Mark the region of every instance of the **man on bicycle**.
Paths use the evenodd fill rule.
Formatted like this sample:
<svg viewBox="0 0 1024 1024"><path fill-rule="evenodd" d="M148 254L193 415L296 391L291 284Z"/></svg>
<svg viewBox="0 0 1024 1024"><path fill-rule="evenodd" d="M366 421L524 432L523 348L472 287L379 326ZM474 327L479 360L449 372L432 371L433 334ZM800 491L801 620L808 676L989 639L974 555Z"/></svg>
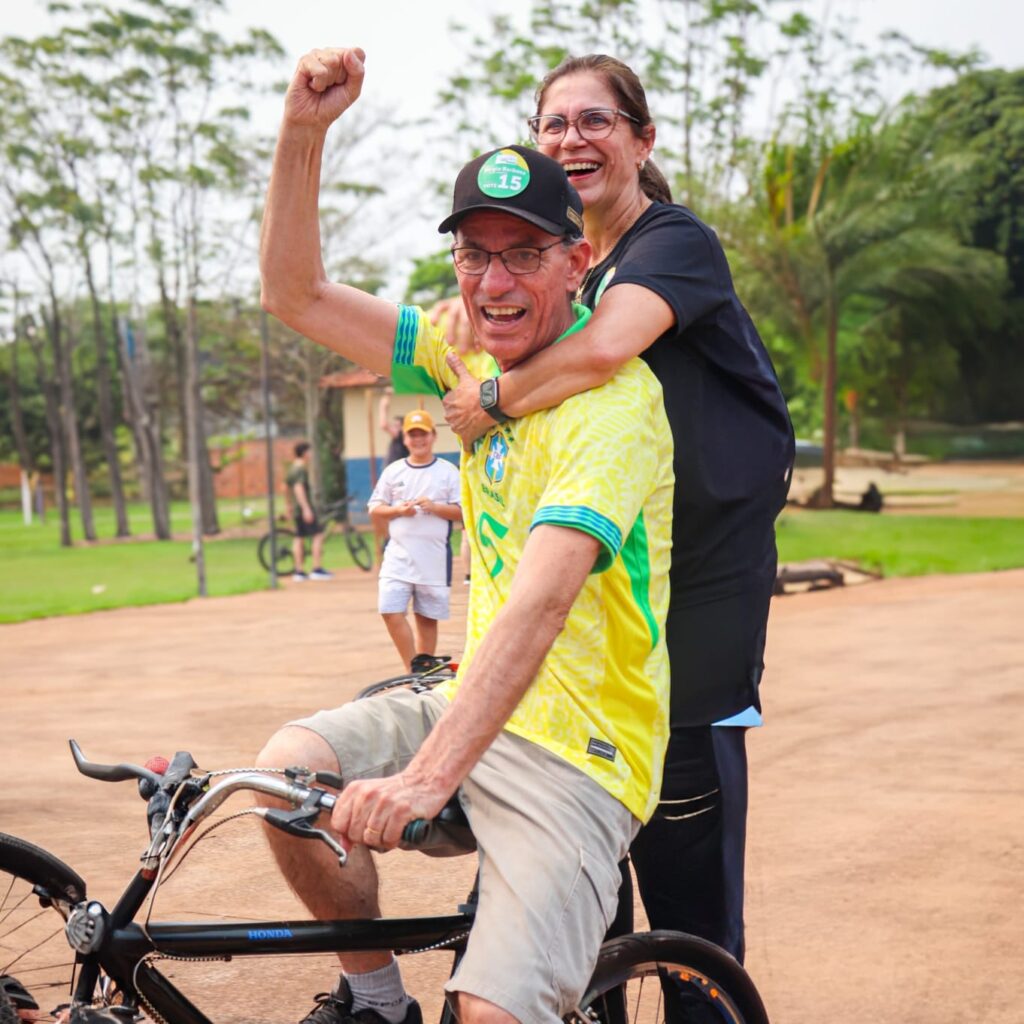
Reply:
<svg viewBox="0 0 1024 1024"><path fill-rule="evenodd" d="M455 232L454 258L466 311L491 363L494 428L462 460L462 503L474 559L466 647L457 678L423 695L401 690L288 724L271 738L259 758L266 767L298 763L340 773L345 782L330 825L353 849L341 876L328 849L269 832L273 853L293 888L317 919L379 916L375 869L367 848L393 849L410 819L434 817L455 792L469 819L480 856L480 901L464 958L447 987L462 1022L555 1021L577 1004L617 904L618 862L656 803L667 736L668 666L662 633L667 605L672 480L671 439L658 384L638 359L605 385L515 421L502 421L495 392L498 373L583 325L588 314L571 300L589 265L590 248L582 238L582 206L559 164L533 151L510 146L475 159L458 174L451 214L440 227ZM422 313L326 280L320 258L317 213L320 161L327 127L358 97L364 76L361 50L316 50L302 59L289 88L264 218L261 257L264 306L301 333L394 380L397 389L442 392L456 383L446 344ZM419 1006L405 995L396 964L388 952L342 956L343 976L305 1020L311 1024L420 1022Z"/></svg>

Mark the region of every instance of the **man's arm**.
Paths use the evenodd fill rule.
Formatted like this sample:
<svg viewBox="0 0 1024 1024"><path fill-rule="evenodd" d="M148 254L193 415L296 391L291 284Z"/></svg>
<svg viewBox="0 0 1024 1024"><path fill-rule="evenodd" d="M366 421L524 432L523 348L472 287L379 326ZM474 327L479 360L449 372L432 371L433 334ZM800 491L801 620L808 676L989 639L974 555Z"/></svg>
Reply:
<svg viewBox="0 0 1024 1024"><path fill-rule="evenodd" d="M363 843L367 829L381 833L380 847L391 848L400 841L402 829L412 818L433 818L497 736L531 684L562 627L597 558L600 544L592 535L561 526L541 525L532 529L506 602L477 651L457 694L407 768L396 776L379 780L353 782L344 789L332 814L332 826L351 842Z"/></svg>
<svg viewBox="0 0 1024 1024"><path fill-rule="evenodd" d="M315 515L308 497L305 484L299 479L292 487L294 498L301 511L303 520L308 523L313 523Z"/></svg>
<svg viewBox="0 0 1024 1024"><path fill-rule="evenodd" d="M348 286L328 282L322 263L318 213L321 162L327 128L358 98L363 84L365 55L361 49L324 49L312 51L301 59L286 94L285 109L275 154L261 232L260 260L263 307L298 332L379 374L389 374L398 313L395 305Z"/></svg>
<svg viewBox="0 0 1024 1024"><path fill-rule="evenodd" d="M607 290L587 325L557 345L549 346L501 375L499 385L500 407L507 416L516 418L541 409L554 407L569 397L606 383L624 363L645 350L675 323L675 315L667 302L653 291L639 285L623 284ZM479 407L479 382L463 365L457 356L448 355L449 364L459 377L458 387L450 391L443 399L446 421L466 446L493 427L493 419Z"/></svg>
<svg viewBox="0 0 1024 1024"><path fill-rule="evenodd" d="M397 436L401 433L401 429L392 422L390 414L390 396L393 390L389 388L383 394L379 403L379 425L381 429L389 434L393 438Z"/></svg>

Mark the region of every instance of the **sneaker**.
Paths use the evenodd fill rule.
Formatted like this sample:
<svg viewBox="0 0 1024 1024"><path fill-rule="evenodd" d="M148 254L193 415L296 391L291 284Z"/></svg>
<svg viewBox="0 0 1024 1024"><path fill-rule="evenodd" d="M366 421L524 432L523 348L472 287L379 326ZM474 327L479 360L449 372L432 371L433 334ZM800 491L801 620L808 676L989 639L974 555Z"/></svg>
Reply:
<svg viewBox="0 0 1024 1024"><path fill-rule="evenodd" d="M297 571L292 574L292 580L295 582L303 582L309 579L309 577L305 572Z"/></svg>
<svg viewBox="0 0 1024 1024"><path fill-rule="evenodd" d="M314 997L316 1005L299 1024L390 1024L383 1016L373 1009L367 1008L352 1012L352 998L345 978L340 978L337 986L329 993L320 993ZM418 1002L410 999L405 1016L400 1024L422 1024L422 1014Z"/></svg>
<svg viewBox="0 0 1024 1024"><path fill-rule="evenodd" d="M350 1018L359 1024L389 1024L388 1020L375 1010L370 1008L366 1008L355 1011ZM405 1016L399 1024L422 1024L423 1019L420 1007L417 1001L410 998Z"/></svg>
<svg viewBox="0 0 1024 1024"><path fill-rule="evenodd" d="M334 574L331 572L322 568L315 568L309 575L309 579L314 580L326 580L334 578Z"/></svg>
<svg viewBox="0 0 1024 1024"><path fill-rule="evenodd" d="M410 668L411 673L416 674L422 674L430 672L441 666L446 665L450 660L450 656L438 656L420 653L414 656L411 661Z"/></svg>

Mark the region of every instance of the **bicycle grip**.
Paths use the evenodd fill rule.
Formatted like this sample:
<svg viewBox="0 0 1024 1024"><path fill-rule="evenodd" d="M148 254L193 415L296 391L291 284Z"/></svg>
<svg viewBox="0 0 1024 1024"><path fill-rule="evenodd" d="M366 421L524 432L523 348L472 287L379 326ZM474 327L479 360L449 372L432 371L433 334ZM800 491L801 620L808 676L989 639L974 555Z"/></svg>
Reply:
<svg viewBox="0 0 1024 1024"><path fill-rule="evenodd" d="M411 821L404 827L402 834L402 841L410 845L415 846L422 845L428 838L431 832L432 822L425 819L418 818Z"/></svg>

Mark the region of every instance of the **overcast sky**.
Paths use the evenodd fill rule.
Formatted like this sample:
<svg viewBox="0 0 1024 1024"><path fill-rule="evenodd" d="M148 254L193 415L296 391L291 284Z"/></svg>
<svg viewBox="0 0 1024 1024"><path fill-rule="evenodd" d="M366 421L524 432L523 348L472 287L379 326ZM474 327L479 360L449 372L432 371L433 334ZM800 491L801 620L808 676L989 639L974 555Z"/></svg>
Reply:
<svg viewBox="0 0 1024 1024"><path fill-rule="evenodd" d="M447 27L454 18L482 28L492 12L528 11L529 0L287 0L228 0L227 9L247 25L266 28L284 45L287 55L282 78L290 71L299 55L312 47L326 45L360 45L366 48L374 98L408 117L429 108L435 92L459 56ZM963 50L976 43L997 66L1012 67L1024 66L1024 2L1020 0L832 0L830 7L856 16L862 39L869 41L888 28L899 29L921 44ZM42 0L5 4L0 30L6 34L35 34L45 30L49 21ZM824 9L828 0L821 0L818 10Z"/></svg>
<svg viewBox="0 0 1024 1024"><path fill-rule="evenodd" d="M267 29L281 42L287 54L275 79L287 80L300 54L315 46L360 45L367 51L367 82L363 96L408 120L430 113L438 88L458 65L458 51L448 23L456 19L481 30L492 13L529 12L529 0L253 0L228 0L226 22L235 17L241 25ZM887 29L897 29L919 44L960 51L976 45L987 55L991 64L1010 68L1024 66L1024 0L819 0L808 7L818 17L827 6L856 18L860 40L869 43ZM42 0L5 3L0 33L32 35L47 31L49 19ZM436 247L436 211L417 210L412 203L414 215L399 233L403 250L421 255ZM281 99L259 98L252 106L255 123L269 133L276 131ZM898 92L926 89L932 82L903 80Z"/></svg>

